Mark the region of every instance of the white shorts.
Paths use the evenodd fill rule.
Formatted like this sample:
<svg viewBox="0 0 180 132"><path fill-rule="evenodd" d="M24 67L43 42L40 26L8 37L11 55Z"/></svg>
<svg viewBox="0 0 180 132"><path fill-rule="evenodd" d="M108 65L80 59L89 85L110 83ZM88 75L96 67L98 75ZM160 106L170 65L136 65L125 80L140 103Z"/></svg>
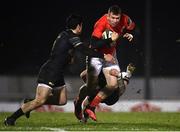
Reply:
<svg viewBox="0 0 180 132"><path fill-rule="evenodd" d="M120 67L118 63L117 58L115 64L107 62L100 58L91 58L90 61L90 66L91 66L95 69L94 74L94 76L98 76L100 73L102 69L109 69L107 70L115 69L119 71L120 71Z"/></svg>

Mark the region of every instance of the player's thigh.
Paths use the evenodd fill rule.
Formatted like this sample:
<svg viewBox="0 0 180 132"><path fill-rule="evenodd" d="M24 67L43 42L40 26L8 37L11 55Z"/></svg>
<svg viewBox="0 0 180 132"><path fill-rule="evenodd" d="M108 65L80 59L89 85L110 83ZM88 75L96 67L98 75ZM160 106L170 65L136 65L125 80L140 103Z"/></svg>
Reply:
<svg viewBox="0 0 180 132"><path fill-rule="evenodd" d="M109 74L109 71L111 70L107 69L103 69L103 72L105 76L106 80L108 86L112 86L112 87L116 85L117 85L117 78L116 77Z"/></svg>
<svg viewBox="0 0 180 132"><path fill-rule="evenodd" d="M92 76L98 76L100 73L102 69L103 64L103 60L99 58L91 58L89 63L88 64L88 69L87 67L88 71L88 75L89 74Z"/></svg>
<svg viewBox="0 0 180 132"><path fill-rule="evenodd" d="M46 99L50 96L52 95L52 88L49 86L45 84L38 84L36 92L36 99Z"/></svg>
<svg viewBox="0 0 180 132"><path fill-rule="evenodd" d="M66 85L62 86L58 88L60 90L59 95L61 99L66 99L67 97L67 92Z"/></svg>
<svg viewBox="0 0 180 132"><path fill-rule="evenodd" d="M87 74L87 84L88 88L92 87L96 87L94 86L97 85L98 81L98 76L100 73L102 69L103 63L102 65L102 60L99 58L91 58L89 64L88 63Z"/></svg>
<svg viewBox="0 0 180 132"><path fill-rule="evenodd" d="M53 97L54 95L56 99L57 97L57 99L60 105L61 104L66 104L67 102L67 90L66 85L62 85L64 86L56 87L56 89L53 89Z"/></svg>
<svg viewBox="0 0 180 132"><path fill-rule="evenodd" d="M103 72L106 79L107 85L110 86L114 87L117 86L117 77L110 75L110 71L111 69L115 69L119 71L120 71L120 69L118 65L113 65L115 66L111 66L103 68Z"/></svg>

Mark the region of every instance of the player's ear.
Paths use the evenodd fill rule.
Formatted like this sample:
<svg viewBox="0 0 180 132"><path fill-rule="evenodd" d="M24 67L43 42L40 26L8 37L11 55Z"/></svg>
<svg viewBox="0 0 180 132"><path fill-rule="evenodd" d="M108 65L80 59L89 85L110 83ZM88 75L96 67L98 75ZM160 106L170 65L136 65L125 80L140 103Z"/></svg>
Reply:
<svg viewBox="0 0 180 132"><path fill-rule="evenodd" d="M83 24L81 22L79 25L81 29L83 25Z"/></svg>
<svg viewBox="0 0 180 132"><path fill-rule="evenodd" d="M75 29L78 30L79 30L80 27L78 23Z"/></svg>
<svg viewBox="0 0 180 132"><path fill-rule="evenodd" d="M82 23L80 24L78 24L78 28L81 29L82 29Z"/></svg>
<svg viewBox="0 0 180 132"><path fill-rule="evenodd" d="M107 19L109 22L110 17L110 13L108 11L107 15Z"/></svg>
<svg viewBox="0 0 180 132"><path fill-rule="evenodd" d="M78 24L76 28L76 29L79 35L82 31L82 24Z"/></svg>

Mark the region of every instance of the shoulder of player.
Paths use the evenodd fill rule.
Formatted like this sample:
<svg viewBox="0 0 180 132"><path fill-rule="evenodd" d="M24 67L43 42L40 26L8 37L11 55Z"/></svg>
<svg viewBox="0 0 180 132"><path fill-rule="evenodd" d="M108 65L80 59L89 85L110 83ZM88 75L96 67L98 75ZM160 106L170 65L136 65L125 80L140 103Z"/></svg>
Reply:
<svg viewBox="0 0 180 132"><path fill-rule="evenodd" d="M81 38L77 35L74 35L70 36L68 40L69 40L69 42L74 46L72 47L76 47L81 44L82 44Z"/></svg>
<svg viewBox="0 0 180 132"><path fill-rule="evenodd" d="M122 14L121 19L120 21L122 21L120 22L128 25L133 23L133 22L129 16L125 14Z"/></svg>
<svg viewBox="0 0 180 132"><path fill-rule="evenodd" d="M99 22L104 23L104 24L107 23L107 14L104 14L99 20Z"/></svg>
<svg viewBox="0 0 180 132"><path fill-rule="evenodd" d="M64 31L60 32L57 38L58 39L65 39L69 37L69 35L67 31Z"/></svg>
<svg viewBox="0 0 180 132"><path fill-rule="evenodd" d="M122 19L129 19L130 17L126 14L122 13L121 18Z"/></svg>
<svg viewBox="0 0 180 132"><path fill-rule="evenodd" d="M105 14L100 18L99 18L95 24L95 28L97 26L101 26L106 25L107 21L107 14Z"/></svg>
<svg viewBox="0 0 180 132"><path fill-rule="evenodd" d="M63 42L67 47L69 44L72 45L74 47L78 46L78 45L82 44L82 42L79 36L75 34L70 30L64 30L66 31L62 31L59 35L58 38L60 41L58 42L62 41L60 42L64 41Z"/></svg>
<svg viewBox="0 0 180 132"><path fill-rule="evenodd" d="M76 34L75 34L70 30L64 30L66 31L62 31L59 35L58 38L67 39L67 40L78 39L76 38L80 39L80 37Z"/></svg>

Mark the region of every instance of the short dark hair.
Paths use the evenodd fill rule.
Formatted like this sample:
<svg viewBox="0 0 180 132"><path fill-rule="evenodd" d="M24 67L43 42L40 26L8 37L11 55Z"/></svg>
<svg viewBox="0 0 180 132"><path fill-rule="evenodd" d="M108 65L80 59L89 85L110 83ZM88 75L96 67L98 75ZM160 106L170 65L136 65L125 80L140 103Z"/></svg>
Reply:
<svg viewBox="0 0 180 132"><path fill-rule="evenodd" d="M110 8L109 6L108 13L112 12L115 16L116 15L123 13L122 12L121 8L117 5L112 5Z"/></svg>
<svg viewBox="0 0 180 132"><path fill-rule="evenodd" d="M72 14L68 16L66 20L66 28L71 29L75 29L76 28L79 23L79 26L82 22L82 16L81 16L77 14Z"/></svg>

